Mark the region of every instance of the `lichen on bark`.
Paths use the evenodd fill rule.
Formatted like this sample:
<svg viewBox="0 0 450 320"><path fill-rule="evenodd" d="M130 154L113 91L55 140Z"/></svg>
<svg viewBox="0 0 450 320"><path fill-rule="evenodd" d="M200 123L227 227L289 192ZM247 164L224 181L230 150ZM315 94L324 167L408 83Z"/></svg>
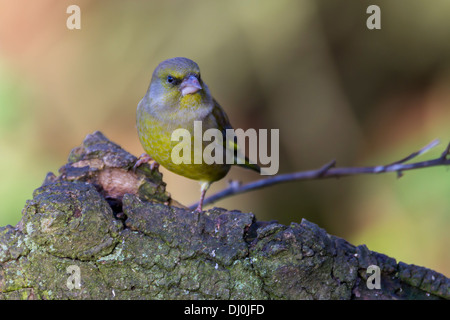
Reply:
<svg viewBox="0 0 450 320"><path fill-rule="evenodd" d="M61 168L58 176L49 172L42 186L33 192L33 198L26 203L20 223L15 227L10 226L0 227L0 299L422 299L450 299L450 280L443 275L425 268L406 264L370 250L365 246L354 246L343 239L330 235L316 225L305 220L285 226L274 222L258 221L253 214L216 208L200 213L191 211L171 198L165 189L161 174L144 165L135 172L131 170L136 158L109 140L100 131L87 136L82 145L72 150L67 163ZM381 273L381 289L369 290L367 268L371 265L379 266ZM70 288L68 266L78 266L80 271L80 288Z"/></svg>

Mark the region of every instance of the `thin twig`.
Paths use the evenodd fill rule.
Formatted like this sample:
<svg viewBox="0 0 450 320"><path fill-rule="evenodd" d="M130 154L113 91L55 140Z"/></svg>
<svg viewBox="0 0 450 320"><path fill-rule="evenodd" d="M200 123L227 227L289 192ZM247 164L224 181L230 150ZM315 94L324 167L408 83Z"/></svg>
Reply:
<svg viewBox="0 0 450 320"><path fill-rule="evenodd" d="M449 143L444 151L441 156L441 159L445 160L447 157L448 154L449 156L450 150L450 143Z"/></svg>
<svg viewBox="0 0 450 320"><path fill-rule="evenodd" d="M425 153L439 144L439 140L434 140L423 148L398 161L386 165L365 167L352 167L334 168L336 162L334 160L327 164L316 170L303 171L273 176L255 181L246 184L242 184L238 182L233 182L226 188L206 198L203 204L205 205L213 203L230 196L247 192L278 184L288 182L303 180L310 180L328 178L335 178L363 174L377 174L391 172L396 172L398 177L401 177L403 171L445 165L450 165L450 159L446 157L450 154L450 142L439 158L424 161L405 164L405 162ZM198 202L190 206L191 209L196 208Z"/></svg>
<svg viewBox="0 0 450 320"><path fill-rule="evenodd" d="M431 149L439 144L441 142L437 139L435 140L434 140L430 143L418 151L414 152L408 156L400 160L390 164L391 165L402 163L404 163L420 155L425 153Z"/></svg>

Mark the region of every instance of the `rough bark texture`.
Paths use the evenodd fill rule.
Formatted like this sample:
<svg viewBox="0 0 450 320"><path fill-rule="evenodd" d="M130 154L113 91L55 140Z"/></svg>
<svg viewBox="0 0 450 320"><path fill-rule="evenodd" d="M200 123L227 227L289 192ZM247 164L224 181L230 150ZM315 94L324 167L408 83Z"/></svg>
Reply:
<svg viewBox="0 0 450 320"><path fill-rule="evenodd" d="M393 258L368 250L365 245L356 247L342 239L328 234L316 225L305 220L287 226L272 222L258 222L253 214L216 208L203 213L193 212L172 200L166 192L161 174L144 165L134 173L131 168L136 158L108 140L99 131L87 136L81 147L72 150L67 164L61 168L59 177L48 173L43 185L34 192L32 200L27 201L21 222L16 226L0 227L0 298L5 299L443 299L450 299L450 281L443 275L425 268L396 262ZM375 264L381 269L381 289L367 289L367 267ZM67 268L74 265L80 268L81 287L70 289L67 285L70 274Z"/></svg>

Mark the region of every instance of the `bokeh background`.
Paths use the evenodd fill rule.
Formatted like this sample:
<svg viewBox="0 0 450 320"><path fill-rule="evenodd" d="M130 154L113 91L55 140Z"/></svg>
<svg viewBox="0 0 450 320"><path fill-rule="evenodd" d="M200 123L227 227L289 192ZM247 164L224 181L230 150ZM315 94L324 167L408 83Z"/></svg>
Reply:
<svg viewBox="0 0 450 320"><path fill-rule="evenodd" d="M71 149L80 144L86 135L98 130L136 156L142 153L135 127L135 108L147 89L153 69L162 60L177 56L189 57L197 62L211 91L227 112L235 128L280 129L280 173L314 169L336 158L338 166L357 166L387 164L400 159L437 138L441 139L441 145L418 159L422 160L437 157L450 140L450 6L449 0L345 1L341 0L123 1L0 0L0 226L18 223L26 200L31 199L33 190L40 186L47 172L56 172L64 164ZM219 201L215 206L254 212L259 220L277 220L281 223L299 222L305 218L318 224L330 233L406 262L429 267L450 277L450 172L445 166L407 172L400 180L393 174L289 183ZM197 201L199 194L198 183L164 171L168 190L174 198L187 205ZM214 184L209 194L225 187L231 178L247 182L260 178L252 172L234 167L226 178ZM67 7L76 3L81 9L81 30L66 29ZM381 8L381 30L368 30L366 8L374 3Z"/></svg>

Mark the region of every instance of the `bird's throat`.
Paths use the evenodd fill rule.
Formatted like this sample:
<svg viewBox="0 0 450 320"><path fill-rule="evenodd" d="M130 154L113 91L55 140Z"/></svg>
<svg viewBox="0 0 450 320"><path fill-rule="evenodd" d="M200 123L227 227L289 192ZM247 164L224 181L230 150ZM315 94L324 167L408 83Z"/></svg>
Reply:
<svg viewBox="0 0 450 320"><path fill-rule="evenodd" d="M180 109L183 110L188 110L197 109L202 106L203 102L202 96L198 93L193 93L195 94L188 94L184 96L181 97L180 102Z"/></svg>

